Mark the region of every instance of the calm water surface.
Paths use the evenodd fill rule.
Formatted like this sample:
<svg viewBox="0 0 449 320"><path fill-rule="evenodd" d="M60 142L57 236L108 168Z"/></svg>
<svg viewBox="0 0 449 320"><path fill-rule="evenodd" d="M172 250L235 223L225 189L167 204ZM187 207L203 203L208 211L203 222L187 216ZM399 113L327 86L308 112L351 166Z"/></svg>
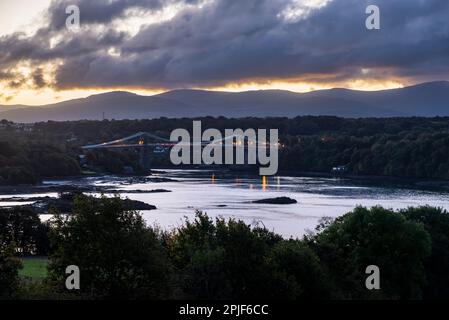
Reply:
<svg viewBox="0 0 449 320"><path fill-rule="evenodd" d="M449 194L444 192L407 189L403 187L391 187L362 185L358 182L345 179L297 177L268 177L265 184L260 177L220 173L208 171L180 170L168 170L155 176L174 180L165 182L130 182L128 178L109 177L95 178L86 178L73 181L46 181L47 184L92 184L100 186L109 186L130 192L122 195L131 199L143 201L157 206L157 210L141 212L150 225L156 224L164 228L171 228L180 225L185 217L193 218L196 210L202 210L212 216L234 217L249 223L260 223L284 236L301 236L308 230L313 230L321 217L336 217L349 211L358 205L370 206L381 205L388 208L398 209L411 206L430 205L442 207L449 210ZM284 196L297 200L298 204L284 205L254 204L253 200ZM168 193L132 193L133 190L153 190L156 189L165 189L173 191Z"/></svg>

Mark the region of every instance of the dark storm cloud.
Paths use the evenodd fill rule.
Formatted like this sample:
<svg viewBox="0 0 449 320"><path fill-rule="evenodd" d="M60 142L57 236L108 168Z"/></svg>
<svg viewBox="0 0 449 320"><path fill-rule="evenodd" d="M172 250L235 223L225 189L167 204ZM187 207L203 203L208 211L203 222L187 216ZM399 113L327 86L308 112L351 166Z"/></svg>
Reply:
<svg viewBox="0 0 449 320"><path fill-rule="evenodd" d="M253 79L277 79L300 78L310 81L337 81L355 78L378 78L396 76L417 79L449 79L449 0L378 0L374 1L354 0L333 0L320 9L312 10L308 16L295 20L287 20L282 17L283 12L297 0L215 0L198 7L188 7L180 12L172 20L145 26L133 38L110 29L99 34L95 31L72 35L54 47L50 49L49 40L65 24L65 7L68 1L53 1L50 11L50 27L40 30L33 38L21 38L15 35L0 39L0 66L14 64L20 59L32 59L38 62L59 58L63 60L63 64L57 69L55 83L58 88L135 86L153 88L166 88L219 85ZM82 24L106 24L117 18L125 17L128 9L147 10L157 10L169 3L182 2L155 0L93 1L78 0L81 10ZM365 28L365 8L370 4L377 4L381 10L381 30L369 31ZM108 47L115 47L121 55L117 56L107 53ZM201 1L182 1L193 4Z"/></svg>
<svg viewBox="0 0 449 320"><path fill-rule="evenodd" d="M329 81L349 79L353 77L369 77L360 73L362 68L394 69L394 76L425 77L436 73L447 78L449 73L449 33L447 19L449 12L449 2L444 0L416 1L375 1L381 9L381 31L368 31L365 27L365 8L373 1L347 0L335 0L323 8L312 12L307 18L292 22L281 19L279 15L288 5L289 1L244 1L222 0L198 10L193 9L185 10L170 21L145 28L122 46L122 56L118 58L107 56L89 57L89 67L83 79L87 86L116 86L118 79L126 79L129 85L172 88L181 86L216 85L248 79L267 78L288 78L303 77L317 80L316 75L329 74ZM62 87L70 87L76 83L76 79L68 77L81 61L70 61L61 68L57 80Z"/></svg>
<svg viewBox="0 0 449 320"><path fill-rule="evenodd" d="M101 32L90 31L81 33L71 33L66 31L63 38L55 45L51 47L51 37L59 35L46 29L41 29L32 37L27 37L23 34L17 33L8 36L0 37L0 67L10 67L22 61L29 60L44 62L55 59L63 59L90 53L98 51L108 47L121 44L126 36L123 32L117 32L113 30L108 30Z"/></svg>
<svg viewBox="0 0 449 320"><path fill-rule="evenodd" d="M90 0L55 0L51 2L50 11L50 24L52 28L59 29L65 27L66 15L66 8L70 5L75 5L79 7L82 14L83 23L107 23L116 18L123 16L126 10L132 8L142 8L157 9L161 8L163 4L163 0L121 0L123 1L97 0L94 1Z"/></svg>
<svg viewBox="0 0 449 320"><path fill-rule="evenodd" d="M101 24L108 23L117 18L122 18L126 15L126 11L130 9L151 10L158 10L170 4L182 2L194 4L198 1L194 0L187 0L183 1L177 0L53 0L49 10L49 16L50 26L55 29L60 29L65 27L66 15L66 10L67 6L72 5L78 6L82 15L83 23L90 24Z"/></svg>
<svg viewBox="0 0 449 320"><path fill-rule="evenodd" d="M43 68L38 68L37 69L33 71L32 76L33 84L36 89L39 89L45 87L47 84L44 78Z"/></svg>

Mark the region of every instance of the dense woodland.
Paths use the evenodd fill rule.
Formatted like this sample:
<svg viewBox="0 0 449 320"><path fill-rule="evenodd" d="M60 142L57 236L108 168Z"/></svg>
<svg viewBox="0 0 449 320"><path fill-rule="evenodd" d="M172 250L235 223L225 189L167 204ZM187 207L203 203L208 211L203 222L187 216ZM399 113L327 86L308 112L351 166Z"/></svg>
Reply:
<svg viewBox="0 0 449 320"><path fill-rule="evenodd" d="M196 218L171 231L163 231L147 226L138 212L125 210L119 198L103 198L99 201L81 194L75 201L72 214L68 216L56 215L50 222L41 223L35 214L24 208L0 209L0 299L264 299L422 299L449 298L449 216L446 211L430 207L412 208L396 211L376 207L369 209L360 207L334 220L324 218L315 231L300 239L285 239L259 225L249 225L237 220L212 219L198 211ZM48 255L49 259L47 278L36 280L19 277L18 272L22 266L20 256ZM81 273L81 290L69 291L65 288L66 268L69 264L78 266ZM381 290L368 290L365 285L366 269L370 264L380 267Z"/></svg>
<svg viewBox="0 0 449 320"><path fill-rule="evenodd" d="M278 128L281 142L286 146L280 152L280 172L306 172L329 173L334 166L346 166L349 174L385 176L425 179L449 179L449 118L419 118L349 119L321 116L323 117L271 118L262 119L258 118L233 119L201 117L203 130L210 128L216 128L220 130L240 128ZM81 174L78 156L83 153L79 146L122 138L140 131L150 132L167 139L173 129L179 128L192 129L192 119L163 119L145 120L49 122L26 125L15 124L4 121L0 122L0 184L35 183L46 177L71 176ZM87 160L90 168L100 172L123 173L124 166L132 166L137 173L141 173L142 169L138 163L138 154L134 152L95 151L87 154ZM152 158L152 166L157 167L166 167L171 165L167 156Z"/></svg>

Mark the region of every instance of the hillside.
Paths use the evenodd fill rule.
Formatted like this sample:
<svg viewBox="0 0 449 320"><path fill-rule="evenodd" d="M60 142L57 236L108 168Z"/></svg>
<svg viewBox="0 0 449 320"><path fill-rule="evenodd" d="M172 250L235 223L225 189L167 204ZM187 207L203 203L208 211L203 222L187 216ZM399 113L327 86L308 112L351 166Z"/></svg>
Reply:
<svg viewBox="0 0 449 320"><path fill-rule="evenodd" d="M182 117L215 116L237 117L258 116L256 117L279 116L292 117L306 115L329 115L352 118L363 117L432 116L449 116L449 82L441 81L422 84L405 88L370 92L341 89L322 90L306 93L297 93L280 90L251 91L235 93L198 90L176 90L153 96L142 96L132 93L119 91L96 95L81 99L77 99L49 105L32 107L18 106L0 106L0 118L18 122L32 122L52 120L56 121L89 119L94 120L102 119L103 115L108 119L138 119L167 117L171 118Z"/></svg>

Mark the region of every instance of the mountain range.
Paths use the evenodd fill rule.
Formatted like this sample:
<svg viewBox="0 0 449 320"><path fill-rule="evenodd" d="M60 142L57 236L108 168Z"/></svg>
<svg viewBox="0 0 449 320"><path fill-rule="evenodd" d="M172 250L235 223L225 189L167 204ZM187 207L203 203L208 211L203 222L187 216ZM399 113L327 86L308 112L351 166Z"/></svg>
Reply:
<svg viewBox="0 0 449 320"><path fill-rule="evenodd" d="M445 81L425 83L403 88L378 91L359 91L339 88L302 93L298 93L281 90L267 90L239 92L225 92L198 90L175 90L152 96L143 96L128 92L116 91L58 103L40 106L26 106L22 105L8 106L0 106L0 119L26 123L51 120L58 121L90 119L88 120L98 120L104 117L108 119L140 119L166 117L171 118L209 116L243 117L252 116L256 117L279 116L293 117L307 115L328 115L355 118L361 117L444 116L449 116L449 82Z"/></svg>

